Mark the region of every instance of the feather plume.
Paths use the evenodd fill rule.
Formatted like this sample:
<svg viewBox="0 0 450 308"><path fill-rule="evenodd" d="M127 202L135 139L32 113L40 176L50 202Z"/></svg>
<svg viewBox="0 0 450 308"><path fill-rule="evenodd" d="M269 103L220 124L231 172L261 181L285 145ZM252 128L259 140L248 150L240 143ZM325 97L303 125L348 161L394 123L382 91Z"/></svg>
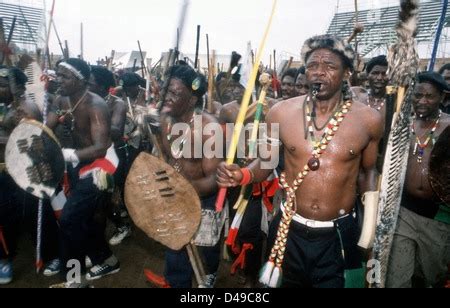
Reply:
<svg viewBox="0 0 450 308"><path fill-rule="evenodd" d="M390 47L388 56L389 68L388 74L391 82L394 86L407 87L412 81L415 78L419 64L419 59L416 47L415 37L418 25L419 0L401 0L400 9L399 20L396 31L397 33L398 41Z"/></svg>
<svg viewBox="0 0 450 308"><path fill-rule="evenodd" d="M419 60L416 48L415 37L418 20L418 0L402 0L397 30L398 40L390 49L388 60L389 64L389 75L392 85L402 88L408 88L407 94L401 106L400 112L395 118L389 138L383 171L379 207L379 212L374 249L374 258L379 262L381 275L373 287L385 287L390 252L397 222L406 174L411 134L411 119L410 115L412 110L411 98L414 90L414 82L419 65Z"/></svg>

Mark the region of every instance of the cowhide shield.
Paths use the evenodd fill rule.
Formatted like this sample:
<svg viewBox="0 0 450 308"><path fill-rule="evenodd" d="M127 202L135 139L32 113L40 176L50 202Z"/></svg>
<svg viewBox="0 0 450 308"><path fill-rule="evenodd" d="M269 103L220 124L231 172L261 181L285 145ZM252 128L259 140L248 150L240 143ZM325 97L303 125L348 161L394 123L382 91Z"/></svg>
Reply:
<svg viewBox="0 0 450 308"><path fill-rule="evenodd" d="M201 205L199 197L190 183L172 167L161 160L146 153L141 153L135 161L129 173L125 187L125 203L135 224L151 238L174 250L180 250L190 242L198 230L201 219Z"/></svg>
<svg viewBox="0 0 450 308"><path fill-rule="evenodd" d="M430 166L429 179L432 187L435 192L441 200L445 203L450 206L450 127L447 127L444 131L440 136L438 140L433 149L430 159Z"/></svg>
<svg viewBox="0 0 450 308"><path fill-rule="evenodd" d="M41 199L48 198L53 196L64 175L65 165L64 158L58 141L50 129L39 122L30 120L23 120L14 130L10 136L5 151L5 160L7 170L18 186L27 192Z"/></svg>

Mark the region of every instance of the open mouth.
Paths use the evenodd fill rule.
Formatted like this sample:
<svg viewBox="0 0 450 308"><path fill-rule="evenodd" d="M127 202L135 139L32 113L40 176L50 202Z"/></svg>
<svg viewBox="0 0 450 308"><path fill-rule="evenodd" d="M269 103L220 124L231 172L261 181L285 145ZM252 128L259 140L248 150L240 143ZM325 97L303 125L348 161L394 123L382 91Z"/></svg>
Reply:
<svg viewBox="0 0 450 308"><path fill-rule="evenodd" d="M322 83L314 82L316 83L312 83L311 87L312 93L316 93L317 95L321 90L323 85Z"/></svg>

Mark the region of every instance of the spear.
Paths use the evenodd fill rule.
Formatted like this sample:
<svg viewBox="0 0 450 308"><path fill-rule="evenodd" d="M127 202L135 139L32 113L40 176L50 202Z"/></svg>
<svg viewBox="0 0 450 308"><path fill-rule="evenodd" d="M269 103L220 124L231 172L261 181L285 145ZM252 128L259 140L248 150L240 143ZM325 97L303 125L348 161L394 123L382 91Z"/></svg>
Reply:
<svg viewBox="0 0 450 308"><path fill-rule="evenodd" d="M397 109L393 119L393 124L386 152L386 156L381 181L381 189L379 203L379 210L373 254L375 260L379 262L379 272L382 276L373 286L383 288L385 284L390 253L397 221L404 184L409 153L411 119L410 115L412 110L411 97L412 97L414 80L419 66L419 59L414 38L418 23L419 0L401 0L400 20L397 26L398 41L390 47L388 59L389 65L388 75L393 86L397 88Z"/></svg>
<svg viewBox="0 0 450 308"><path fill-rule="evenodd" d="M65 40L65 56L64 56L66 60L69 59L70 55L69 47L68 42L69 41Z"/></svg>
<svg viewBox="0 0 450 308"><path fill-rule="evenodd" d="M266 96L268 87L271 85L271 76L268 74L262 74L259 81L262 87L262 89L257 105L257 110L255 115L254 120L251 137L249 143L249 156L251 159L256 157L257 147L257 143L259 128L263 113ZM233 246L235 243L238 234L239 228L241 224L250 199L253 189L253 185L247 186L242 186L240 196L234 208L237 212L234 219L228 236L226 242L227 246Z"/></svg>
<svg viewBox="0 0 450 308"><path fill-rule="evenodd" d="M214 91L214 86L215 70L215 66L216 52L217 51L213 50L211 60L209 61L208 76L209 74L208 89L208 98L207 111L211 114L213 113L213 109Z"/></svg>
<svg viewBox="0 0 450 308"><path fill-rule="evenodd" d="M141 63L142 77L145 78L148 73L146 67L144 57L141 46L139 39L138 41L137 41L140 54L141 58Z"/></svg>
<svg viewBox="0 0 450 308"><path fill-rule="evenodd" d="M433 48L433 50L430 62L428 69L431 73L434 69L436 59L440 40L442 32L443 29L445 24L448 5L448 0L444 0L443 3L442 11L439 23L436 32L435 36L435 40Z"/></svg>
<svg viewBox="0 0 450 308"><path fill-rule="evenodd" d="M50 65L49 54L49 43L51 32L53 20L54 12L55 8L56 0L53 0L52 5L51 11L50 12L49 25L47 34L46 38L45 47L45 51L46 55L44 57L43 69ZM48 61L47 63L45 62Z"/></svg>
<svg viewBox="0 0 450 308"><path fill-rule="evenodd" d="M80 28L80 57L83 61L84 57L84 30L83 23L81 23Z"/></svg>
<svg viewBox="0 0 450 308"><path fill-rule="evenodd" d="M65 53L64 52L64 48L61 41L59 34L57 30L55 22L53 20L52 26L53 24L53 28L55 32L55 34L57 38L63 57Z"/></svg>
<svg viewBox="0 0 450 308"><path fill-rule="evenodd" d="M199 53L200 43L201 27L199 24L197 27L197 37L196 46L195 63L194 67L198 72L199 68Z"/></svg>
<svg viewBox="0 0 450 308"><path fill-rule="evenodd" d="M11 42L13 35L17 19L17 18L18 17L14 16L10 29L10 30L7 41L7 45L9 46Z"/></svg>
<svg viewBox="0 0 450 308"><path fill-rule="evenodd" d="M254 65L252 73L248 82L237 119L230 148L228 154L227 158L227 162L230 166L234 162L237 150L238 144L241 134L243 128L244 122L248 109L251 97L254 89L259 67L258 65ZM273 3L270 18L268 23L262 40L260 45L256 59L255 63L260 63L262 58L263 51L265 47L266 43L272 24L275 14L278 0L273 0ZM219 192L216 204L216 209L219 213L223 210L223 206L227 192L227 188L222 188Z"/></svg>

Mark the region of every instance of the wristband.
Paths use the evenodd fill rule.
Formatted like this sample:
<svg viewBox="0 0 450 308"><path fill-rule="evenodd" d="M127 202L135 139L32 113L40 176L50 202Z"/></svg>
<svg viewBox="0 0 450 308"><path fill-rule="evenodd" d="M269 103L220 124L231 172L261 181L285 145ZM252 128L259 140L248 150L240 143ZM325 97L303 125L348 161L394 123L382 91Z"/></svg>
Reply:
<svg viewBox="0 0 450 308"><path fill-rule="evenodd" d="M254 176L252 172L249 168L242 168L241 171L243 175L243 178L240 184L241 186L245 186L251 184L253 182Z"/></svg>

